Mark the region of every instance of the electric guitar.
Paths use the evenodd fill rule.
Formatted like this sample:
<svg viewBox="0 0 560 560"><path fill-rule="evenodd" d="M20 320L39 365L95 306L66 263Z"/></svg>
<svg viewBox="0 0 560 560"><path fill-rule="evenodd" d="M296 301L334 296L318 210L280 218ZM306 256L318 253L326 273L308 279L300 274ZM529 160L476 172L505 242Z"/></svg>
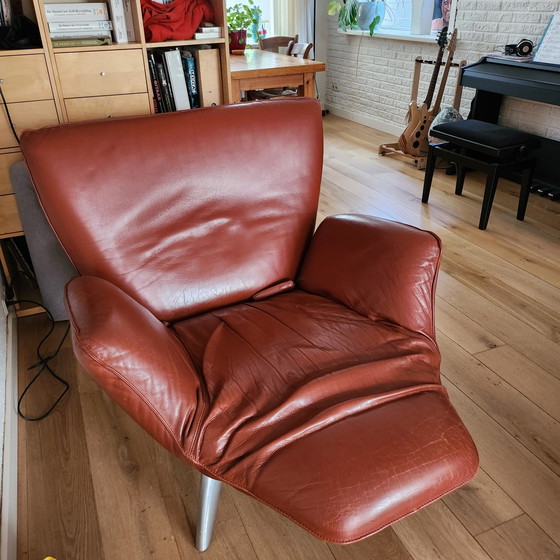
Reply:
<svg viewBox="0 0 560 560"><path fill-rule="evenodd" d="M429 147L428 135L431 124L441 109L441 102L445 88L455 49L456 43L457 30L455 29L452 34L447 48L448 54L436 100L432 108L423 106L420 121L414 131L409 146L408 144L409 151L412 155L420 157L427 155Z"/></svg>
<svg viewBox="0 0 560 560"><path fill-rule="evenodd" d="M407 126L399 138L398 143L399 148L406 153L412 153L411 149L414 135L421 122L424 115L431 105L440 68L443 58L445 48L447 41L447 26L438 33L437 42L439 46L439 50L426 96L422 105L418 106L417 101L414 100L410 103L407 115L408 122Z"/></svg>

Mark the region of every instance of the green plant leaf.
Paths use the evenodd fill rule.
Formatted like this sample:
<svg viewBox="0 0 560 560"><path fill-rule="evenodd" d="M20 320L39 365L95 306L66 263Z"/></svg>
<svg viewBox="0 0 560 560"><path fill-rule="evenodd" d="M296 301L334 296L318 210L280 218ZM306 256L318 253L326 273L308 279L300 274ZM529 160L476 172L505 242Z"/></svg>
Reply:
<svg viewBox="0 0 560 560"><path fill-rule="evenodd" d="M338 15L342 7L341 3L337 1L332 1L328 3L327 14L330 16Z"/></svg>
<svg viewBox="0 0 560 560"><path fill-rule="evenodd" d="M226 12L229 31L236 31L249 28L252 25L258 24L260 16L262 15L262 11L260 7L254 5L254 0L246 0L248 4L243 4L239 3L227 8Z"/></svg>
<svg viewBox="0 0 560 560"><path fill-rule="evenodd" d="M370 36L373 36L376 26L380 23L381 19L380 15L377 15L371 23L369 27L370 32Z"/></svg>

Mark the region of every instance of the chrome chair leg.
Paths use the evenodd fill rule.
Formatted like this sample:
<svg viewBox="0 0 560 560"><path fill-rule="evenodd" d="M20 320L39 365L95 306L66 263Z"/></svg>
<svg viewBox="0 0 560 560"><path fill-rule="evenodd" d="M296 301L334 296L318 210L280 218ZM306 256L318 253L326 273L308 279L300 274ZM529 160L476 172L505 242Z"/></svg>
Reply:
<svg viewBox="0 0 560 560"><path fill-rule="evenodd" d="M222 483L205 475L201 475L199 505L196 541L196 549L201 552L205 551L209 546L211 540L213 527L219 499L221 487Z"/></svg>

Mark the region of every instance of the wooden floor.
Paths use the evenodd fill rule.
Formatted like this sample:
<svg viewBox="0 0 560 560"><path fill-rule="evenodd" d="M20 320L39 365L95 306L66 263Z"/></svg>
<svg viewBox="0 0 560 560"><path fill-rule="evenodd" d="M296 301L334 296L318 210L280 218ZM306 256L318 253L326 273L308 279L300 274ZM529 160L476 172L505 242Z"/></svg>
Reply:
<svg viewBox="0 0 560 560"><path fill-rule="evenodd" d="M325 160L321 215L345 212L365 213L402 221L435 231L443 239L444 255L437 293L438 340L443 356L442 373L453 402L477 443L482 465L475 479L463 488L368 539L343 548L318 541L286 519L230 487L223 491L212 546L202 556L195 551L192 536L198 492L196 472L156 445L97 389L75 362L68 342L57 360L56 371L71 383L71 391L53 414L40 423L20 422L19 559L41 560L49 554L58 560L224 559L381 560L441 559L448 560L546 560L560 557L560 204L531 194L525 222L515 220L518 186L502 182L486 231L477 230L483 184L479 175L469 175L463 196L453 195L453 178L437 171L429 205L420 203L422 174L407 161L377 155L377 146L394 138L330 115L325 118ZM43 318L20 319L20 376L22 385L31 377L25 368L35 362L35 345L46 327ZM38 393L44 398L52 388L44 387L25 402L29 415L39 410ZM58 325L59 336L66 325Z"/></svg>

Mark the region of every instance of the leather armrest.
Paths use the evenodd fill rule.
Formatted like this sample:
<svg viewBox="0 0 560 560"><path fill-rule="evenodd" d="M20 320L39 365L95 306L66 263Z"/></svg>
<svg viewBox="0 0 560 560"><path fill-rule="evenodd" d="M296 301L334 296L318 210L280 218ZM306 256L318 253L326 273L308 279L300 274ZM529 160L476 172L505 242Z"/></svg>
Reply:
<svg viewBox="0 0 560 560"><path fill-rule="evenodd" d="M199 380L194 367L184 348L173 332L145 308L117 287L102 279L90 276L73 278L66 286L66 302L71 323L74 351L79 361L111 398L162 445L175 454L184 455L184 440L192 424L200 393Z"/></svg>
<svg viewBox="0 0 560 560"><path fill-rule="evenodd" d="M300 271L298 287L306 291L332 298L374 320L386 320L410 330L422 333L435 340L433 316L436 279L440 261L441 245L439 238L432 233L399 223L361 215L341 215L329 217L322 222L314 235Z"/></svg>

